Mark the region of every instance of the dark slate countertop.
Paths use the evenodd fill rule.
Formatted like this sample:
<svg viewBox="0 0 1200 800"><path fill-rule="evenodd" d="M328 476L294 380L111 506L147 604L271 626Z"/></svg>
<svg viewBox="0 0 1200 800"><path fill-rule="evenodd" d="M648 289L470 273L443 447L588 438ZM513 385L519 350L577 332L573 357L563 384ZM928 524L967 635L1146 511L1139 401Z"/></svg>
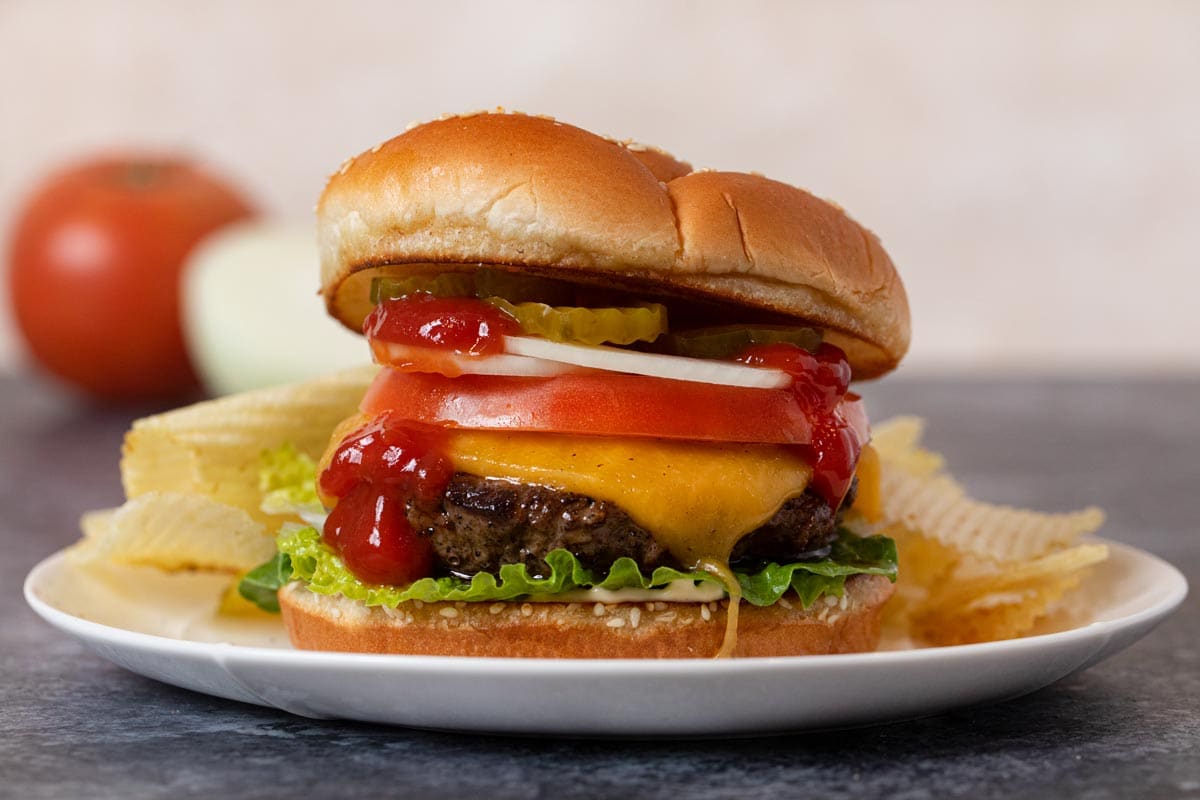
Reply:
<svg viewBox="0 0 1200 800"><path fill-rule="evenodd" d="M308 720L176 689L124 672L38 620L19 596L23 577L37 561L75 539L80 511L119 504L118 447L133 412L86 410L36 381L0 377L0 615L0 798L278 797L287 793L315 797L587 797L752 798L883 796L895 800L930 797L1200 797L1200 602L1196 588L1178 613L1134 647L1086 672L1016 701L870 729L731 741L649 742L487 738ZM1200 383L986 382L891 380L864 388L874 419L910 411L930 419L929 444L946 453L956 474L981 498L1050 510L1101 504L1110 514L1104 536L1149 550L1178 565L1195 588L1200 582Z"/></svg>

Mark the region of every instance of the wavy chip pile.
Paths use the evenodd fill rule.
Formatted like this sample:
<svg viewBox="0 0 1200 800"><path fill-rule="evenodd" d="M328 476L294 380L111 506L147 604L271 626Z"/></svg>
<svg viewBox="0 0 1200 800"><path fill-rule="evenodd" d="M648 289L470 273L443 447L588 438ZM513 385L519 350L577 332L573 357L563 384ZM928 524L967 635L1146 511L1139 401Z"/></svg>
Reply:
<svg viewBox="0 0 1200 800"><path fill-rule="evenodd" d="M871 527L896 539L900 557L900 578L896 595L887 610L891 624L916 640L942 645L970 643L1017 637L1032 631L1081 580L1086 569L1106 559L1109 551L1104 544L1080 543L1081 538L1102 526L1105 514L1095 507L1064 514L1048 514L985 503L969 498L961 485L945 472L944 458L919 446L924 422L914 417L900 417L876 426L872 440L881 462L882 519Z"/></svg>

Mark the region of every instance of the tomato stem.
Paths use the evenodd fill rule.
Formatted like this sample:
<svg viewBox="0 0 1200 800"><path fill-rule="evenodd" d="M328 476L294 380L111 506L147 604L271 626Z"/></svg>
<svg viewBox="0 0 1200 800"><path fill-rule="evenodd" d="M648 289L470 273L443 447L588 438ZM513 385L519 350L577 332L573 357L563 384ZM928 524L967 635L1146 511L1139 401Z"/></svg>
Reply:
<svg viewBox="0 0 1200 800"><path fill-rule="evenodd" d="M165 168L161 163L145 161L135 161L120 166L116 181L127 186L138 188L147 188L161 182L161 178Z"/></svg>

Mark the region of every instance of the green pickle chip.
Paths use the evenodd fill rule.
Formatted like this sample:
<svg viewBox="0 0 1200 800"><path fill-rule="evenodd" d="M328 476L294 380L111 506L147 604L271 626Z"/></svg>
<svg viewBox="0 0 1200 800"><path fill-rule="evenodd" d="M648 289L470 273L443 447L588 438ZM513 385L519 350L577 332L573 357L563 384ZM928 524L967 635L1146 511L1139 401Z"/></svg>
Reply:
<svg viewBox="0 0 1200 800"><path fill-rule="evenodd" d="M668 334L668 310L661 304L649 303L633 307L612 307L592 308L569 305L575 291L569 283L546 278L481 267L474 272L452 272L375 278L371 284L370 300L374 304L420 291L442 297L477 297L500 309L515 319L526 334L540 336L553 341L591 345L609 344L626 345L638 342L657 342L655 350L691 358L728 359L755 345L783 343L792 344L813 352L820 346L824 334L817 328L775 325L730 325L701 328Z"/></svg>
<svg viewBox="0 0 1200 800"><path fill-rule="evenodd" d="M372 280L370 298L374 304L390 299L397 299L413 293L422 292L441 297L478 297L514 318L526 334L540 336L554 341L594 345L605 343L622 345L637 342L651 342L667 331L667 311L660 303L628 308L590 308L535 302L529 297L540 301L571 300L573 288L559 281L489 269L480 269L473 273L448 273L394 277L378 277Z"/></svg>
<svg viewBox="0 0 1200 800"><path fill-rule="evenodd" d="M662 343L667 352L677 355L697 358L722 359L736 356L747 348L756 345L784 343L796 345L813 353L820 345L823 337L821 330L805 327L779 326L743 326L732 325L696 329L671 334L664 338Z"/></svg>
<svg viewBox="0 0 1200 800"><path fill-rule="evenodd" d="M440 297L469 297L474 295L474 276L469 273L442 273L433 275L414 275L399 277L377 277L372 280L370 298L372 304L377 304L383 300L397 299L413 293L424 292Z"/></svg>
<svg viewBox="0 0 1200 800"><path fill-rule="evenodd" d="M481 268L475 274L475 295L480 298L500 297L513 303L540 302L555 305L573 305L575 286L565 282L536 276L485 268Z"/></svg>
<svg viewBox="0 0 1200 800"><path fill-rule="evenodd" d="M540 336L553 341L595 345L606 343L622 345L640 341L651 342L667 331L667 310L662 304L648 304L642 307L614 308L557 307L535 302L513 303L501 297L489 297L484 300L513 317L527 334Z"/></svg>

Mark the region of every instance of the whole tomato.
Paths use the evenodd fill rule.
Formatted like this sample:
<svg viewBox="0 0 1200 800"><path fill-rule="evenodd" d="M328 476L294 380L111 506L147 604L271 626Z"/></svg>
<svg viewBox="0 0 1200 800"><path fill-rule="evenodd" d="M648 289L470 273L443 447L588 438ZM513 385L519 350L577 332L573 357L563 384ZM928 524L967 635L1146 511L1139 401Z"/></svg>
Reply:
<svg viewBox="0 0 1200 800"><path fill-rule="evenodd" d="M50 372L92 395L109 401L178 397L199 385L186 351L180 322L180 273L188 253L199 240L218 227L254 215L251 207L237 192L191 164L177 159L110 158L86 163L52 177L35 192L17 219L10 257L10 292L18 325L33 355Z"/></svg>

